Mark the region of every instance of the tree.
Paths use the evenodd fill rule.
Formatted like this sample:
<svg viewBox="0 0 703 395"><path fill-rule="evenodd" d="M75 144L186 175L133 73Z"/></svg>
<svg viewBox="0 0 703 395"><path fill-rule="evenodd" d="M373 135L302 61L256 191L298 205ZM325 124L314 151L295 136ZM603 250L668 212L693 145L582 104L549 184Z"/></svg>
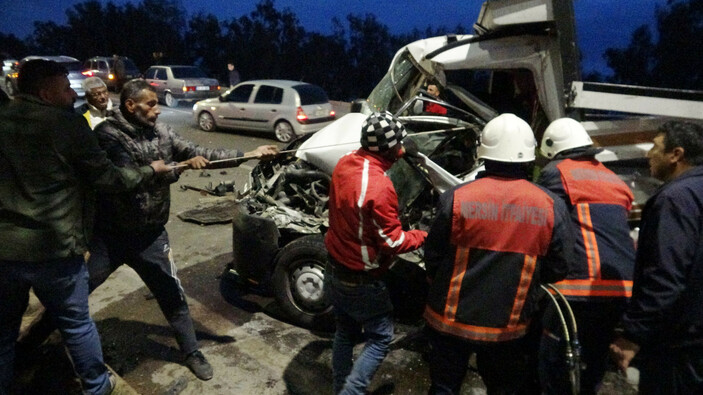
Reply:
<svg viewBox="0 0 703 395"><path fill-rule="evenodd" d="M641 26L634 31L629 46L624 49L609 48L604 55L609 67L615 72L609 80L613 82L683 89L703 90L703 58L701 51L703 44L703 0L669 0L666 7L656 9L658 41L653 43L652 35L646 26Z"/></svg>

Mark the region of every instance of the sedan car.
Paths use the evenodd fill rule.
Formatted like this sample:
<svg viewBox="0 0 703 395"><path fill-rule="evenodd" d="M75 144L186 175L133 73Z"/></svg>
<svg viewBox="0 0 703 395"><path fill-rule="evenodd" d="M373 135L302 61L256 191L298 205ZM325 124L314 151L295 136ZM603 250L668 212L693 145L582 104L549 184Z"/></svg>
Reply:
<svg viewBox="0 0 703 395"><path fill-rule="evenodd" d="M218 127L273 132L280 142L290 142L294 137L318 131L335 120L335 113L325 91L318 86L304 82L283 80L253 80L240 83L219 97L198 102L193 106L193 115L200 128L205 131L211 131Z"/></svg>
<svg viewBox="0 0 703 395"><path fill-rule="evenodd" d="M57 62L63 65L69 72L68 77L71 88L75 91L79 98L85 98L85 93L82 86L82 81L87 78L82 73L82 64L75 58L67 56L27 56L19 61L17 65L13 67L14 72L7 75L5 79L6 89L8 94L13 95L17 92L17 70L26 62L30 60L39 59L49 60Z"/></svg>
<svg viewBox="0 0 703 395"><path fill-rule="evenodd" d="M156 89L157 97L169 107L176 107L181 100L189 101L205 99L218 96L220 92L220 87L219 83L216 79L210 78L198 67L185 65L161 65L150 67L144 74L145 80Z"/></svg>

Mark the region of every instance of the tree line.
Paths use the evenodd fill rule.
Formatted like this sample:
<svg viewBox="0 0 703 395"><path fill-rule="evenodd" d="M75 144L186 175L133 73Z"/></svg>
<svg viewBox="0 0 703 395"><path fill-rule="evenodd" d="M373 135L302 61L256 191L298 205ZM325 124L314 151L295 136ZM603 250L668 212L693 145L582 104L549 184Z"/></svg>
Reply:
<svg viewBox="0 0 703 395"><path fill-rule="evenodd" d="M393 34L373 14L357 15L349 14L344 21L333 17L332 33L328 34L305 30L293 12L276 8L273 0L261 0L250 14L224 21L211 13L199 13L189 17L178 0L148 0L120 5L110 2L104 5L95 0L90 0L74 5L66 11L68 22L64 25L40 21L34 22L34 32L25 40L0 32L0 54L17 58L32 54L65 54L84 60L93 56L125 55L133 59L140 69L144 70L153 64L194 64L226 83L226 64L231 61L235 64L243 79L274 78L306 81L322 86L332 99L347 100L367 96L386 71L395 51L402 46L417 39L450 33L464 34L468 30L461 25L450 27L428 27L423 31L416 29L404 34ZM622 49L608 48L603 55L613 72L611 77L592 72L585 78L591 80L686 89L703 89L703 24L703 0L669 0L666 6L657 10L657 35L644 25L633 32L629 47Z"/></svg>

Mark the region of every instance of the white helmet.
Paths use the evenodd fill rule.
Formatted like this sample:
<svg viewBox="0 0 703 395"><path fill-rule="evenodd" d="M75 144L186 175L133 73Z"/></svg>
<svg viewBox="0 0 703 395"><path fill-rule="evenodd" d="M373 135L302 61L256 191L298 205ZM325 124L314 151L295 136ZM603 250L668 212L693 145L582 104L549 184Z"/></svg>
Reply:
<svg viewBox="0 0 703 395"><path fill-rule="evenodd" d="M546 129L541 142L540 150L542 154L548 158L552 158L561 152L570 149L593 145L593 142L583 126L576 120L569 118L561 118L552 122Z"/></svg>
<svg viewBox="0 0 703 395"><path fill-rule="evenodd" d="M485 126L481 135L481 143L478 149L478 157L482 159L486 159L504 162L529 162L535 160L535 153L536 143L532 129L525 121L513 114L502 114L488 122Z"/></svg>

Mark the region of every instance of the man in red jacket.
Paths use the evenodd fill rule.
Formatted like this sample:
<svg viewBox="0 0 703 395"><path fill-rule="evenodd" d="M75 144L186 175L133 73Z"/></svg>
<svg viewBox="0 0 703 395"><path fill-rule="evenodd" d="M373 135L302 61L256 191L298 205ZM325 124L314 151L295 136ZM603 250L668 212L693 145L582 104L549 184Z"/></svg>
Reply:
<svg viewBox="0 0 703 395"><path fill-rule="evenodd" d="M330 262L326 275L326 282L336 315L337 327L333 347L333 369L335 394L363 394L380 364L386 355L393 336L392 306L388 292L381 276L388 268L394 255L412 251L422 246L427 233L419 230L404 231L398 217L398 201L394 187L386 172L405 153L401 141L407 134L403 125L389 113L374 113L363 122L361 133L361 148L342 157L333 172L329 197L329 228L325 240ZM353 347L363 335L366 341L364 348L352 366Z"/></svg>

